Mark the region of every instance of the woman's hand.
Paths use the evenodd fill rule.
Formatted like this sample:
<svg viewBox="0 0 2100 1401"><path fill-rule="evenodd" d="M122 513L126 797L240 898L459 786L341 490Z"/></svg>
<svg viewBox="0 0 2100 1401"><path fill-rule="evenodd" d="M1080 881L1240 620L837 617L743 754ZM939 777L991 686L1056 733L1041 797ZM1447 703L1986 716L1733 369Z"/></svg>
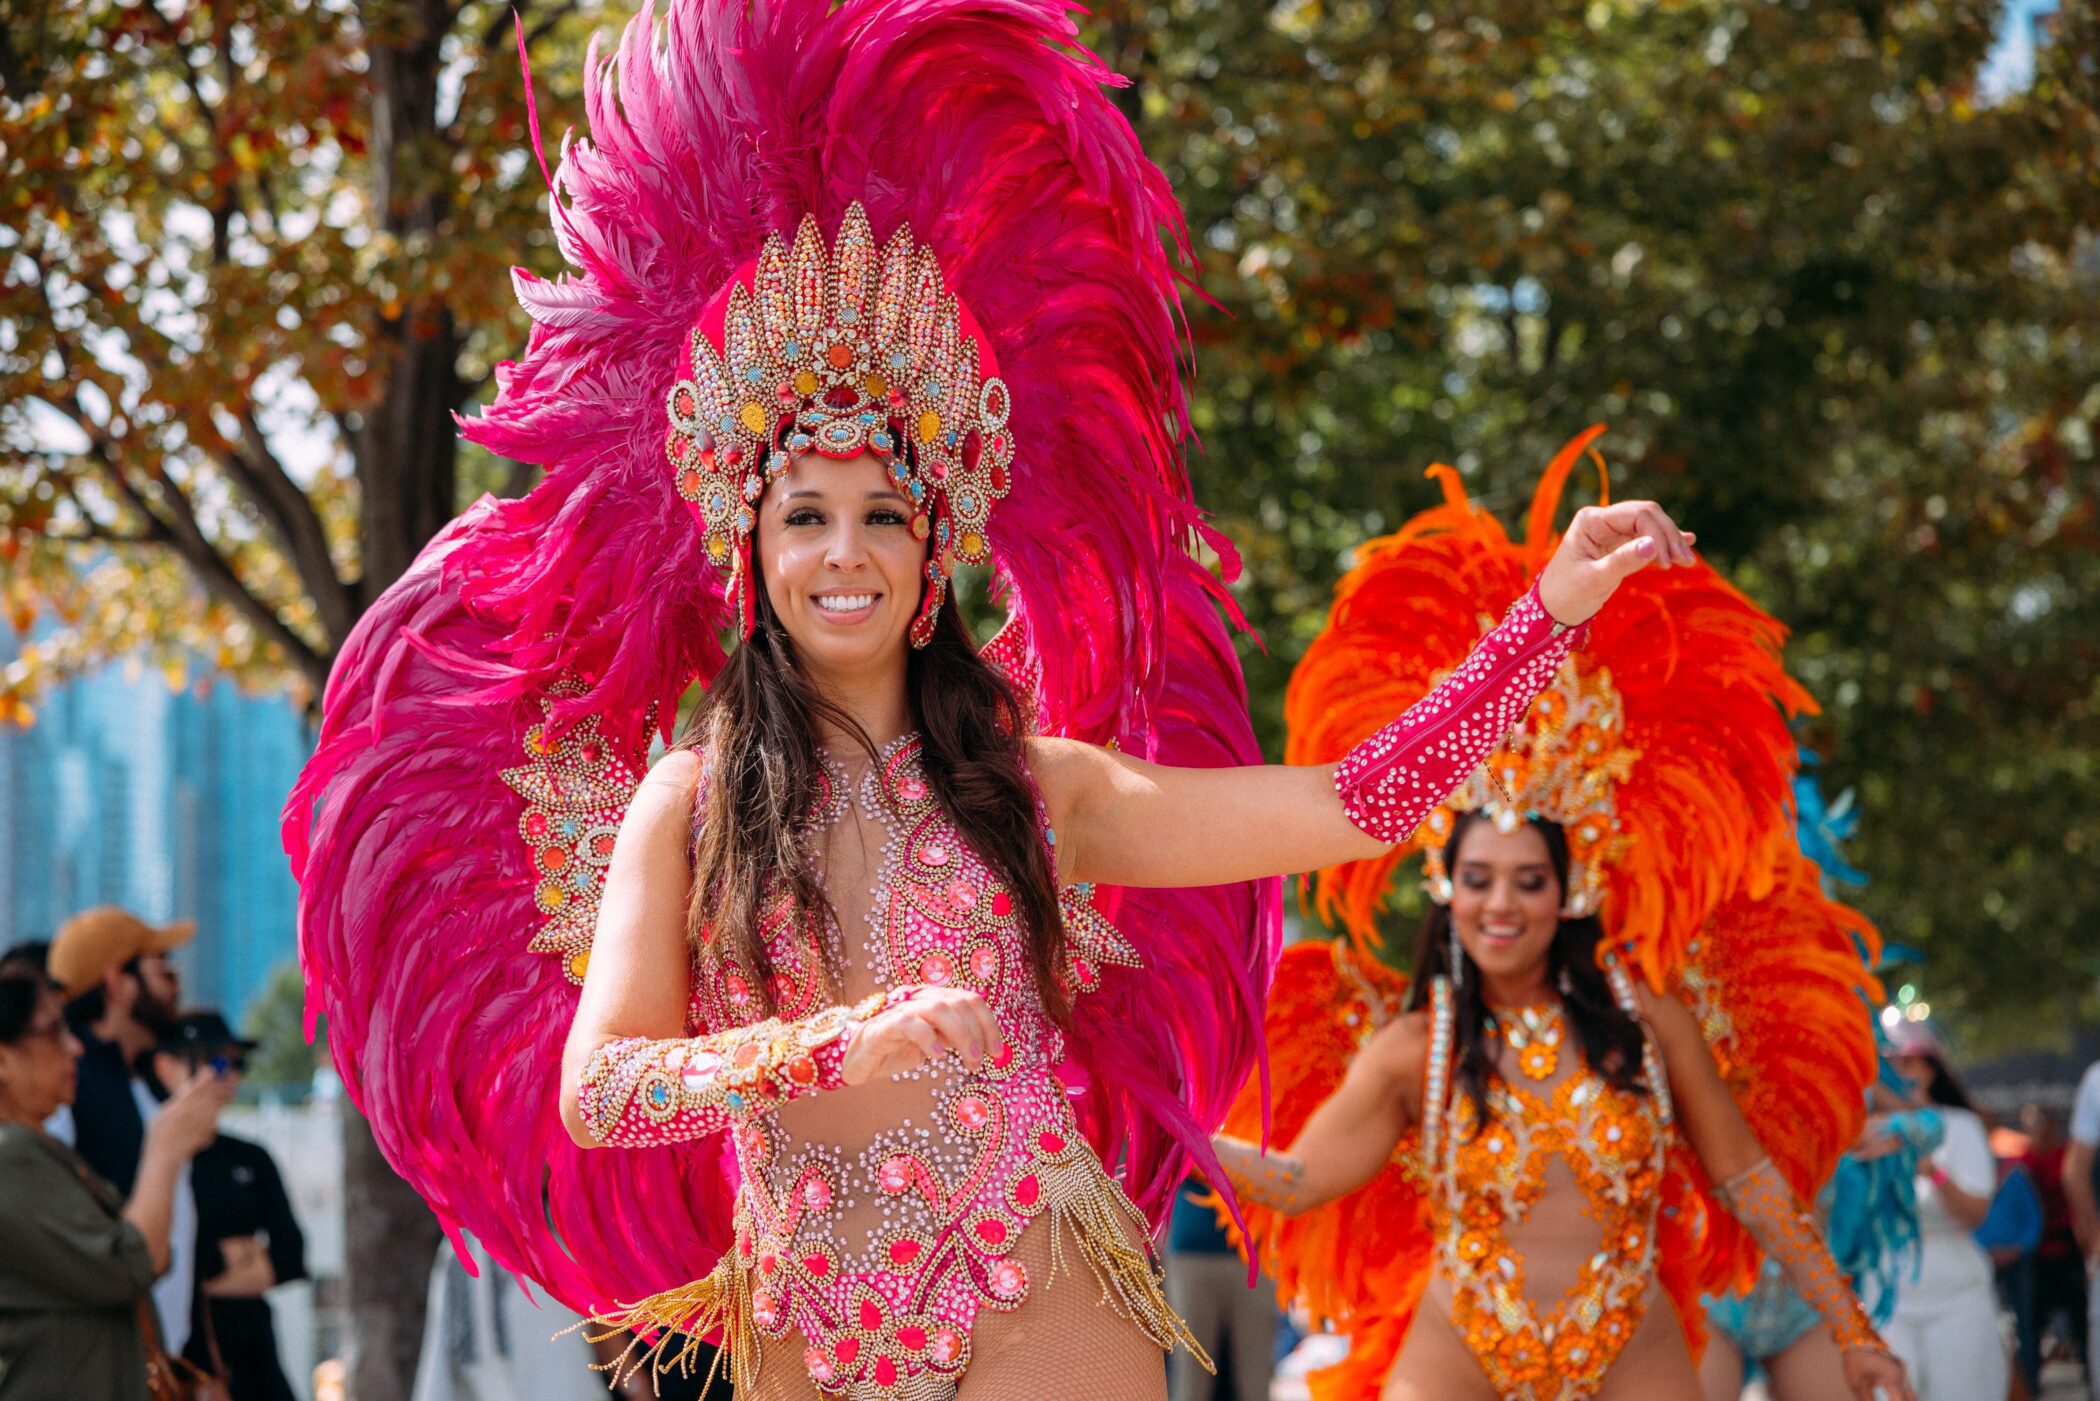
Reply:
<svg viewBox="0 0 2100 1401"><path fill-rule="evenodd" d="M1667 567L1693 564L1695 536L1682 531L1656 503L1645 501L1626 501L1603 507L1586 507L1576 513L1539 582L1540 601L1555 621L1571 627L1588 620L1599 610L1625 578L1654 562Z"/></svg>
<svg viewBox="0 0 2100 1401"><path fill-rule="evenodd" d="M250 1235L224 1238L217 1243L226 1266L220 1275L199 1284L205 1296L218 1298L259 1297L277 1284L275 1270L265 1245L258 1237Z"/></svg>
<svg viewBox="0 0 2100 1401"><path fill-rule="evenodd" d="M1842 1363L1848 1385L1856 1401L1917 1401L1916 1394L1909 1383L1902 1363L1889 1354L1869 1348L1856 1347L1843 1352Z"/></svg>
<svg viewBox="0 0 2100 1401"><path fill-rule="evenodd" d="M211 1143L217 1133L220 1112L231 1099L234 1087L232 1081L201 1070L175 1088L146 1126L145 1134L148 1144L160 1144L177 1162L186 1161Z"/></svg>
<svg viewBox="0 0 2100 1401"><path fill-rule="evenodd" d="M943 988L922 987L909 989L909 997L863 1023L849 1042L840 1073L846 1084L854 1085L907 1072L951 1050L958 1054L967 1068L974 1070L999 1050L1005 1040L994 1015L982 997L973 992Z"/></svg>
<svg viewBox="0 0 2100 1401"><path fill-rule="evenodd" d="M1890 1155L1903 1146L1902 1139L1889 1127L1889 1115L1875 1114L1869 1117L1859 1137L1846 1152L1857 1161L1871 1161Z"/></svg>

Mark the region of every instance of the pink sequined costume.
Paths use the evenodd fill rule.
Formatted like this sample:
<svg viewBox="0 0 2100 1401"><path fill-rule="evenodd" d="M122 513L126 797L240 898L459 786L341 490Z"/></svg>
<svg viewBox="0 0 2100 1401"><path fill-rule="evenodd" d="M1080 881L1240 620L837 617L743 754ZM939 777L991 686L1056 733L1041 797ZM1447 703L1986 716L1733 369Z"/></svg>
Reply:
<svg viewBox="0 0 2100 1401"><path fill-rule="evenodd" d="M721 634L746 628L747 514L787 452L864 444L924 506L930 609L956 561L987 560L1009 622L987 651L1034 699L1037 728L1181 767L1258 763L1222 580L1196 560L1200 538L1236 573L1231 547L1201 522L1181 462L1180 215L1056 0L674 0L640 14L586 73L587 134L564 143L552 223L572 272L554 283L517 275L534 332L468 437L546 474L524 499L480 501L439 536L353 630L326 691L320 741L286 808L310 1020L326 1015L335 1064L389 1160L452 1230L471 1229L500 1264L573 1308L724 1334L732 1354L796 1328L822 1385L860 1397L937 1396L967 1358L974 1311L1023 1300L1010 1242L1046 1213L1067 1223L1114 1297L1164 1343L1174 1333L1137 1220L1157 1223L1192 1167L1218 1177L1209 1138L1254 1067L1280 930L1280 883L1065 892L1074 1016L1060 1036L1036 1006L996 881L909 788L909 748L893 751L869 806L892 840L865 948L838 948L848 987L819 998L815 931L789 906L774 909L770 941L785 1020L745 1009L746 970L697 967L689 1039L606 1047L579 1107L616 1151L583 1151L563 1129L554 1093L614 838L657 734L667 736L681 696L721 666ZM1343 773L1342 797L1376 831L1408 825L1482 754L1566 636L1521 606L1473 672ZM944 980L985 988L1010 1043L1008 1060L970 1077L940 1066L891 1086L835 1088L852 1028L895 990Z"/></svg>
<svg viewBox="0 0 2100 1401"><path fill-rule="evenodd" d="M627 1317L687 1332L723 1327L747 1376L757 1360L749 1329L776 1340L798 1331L812 1380L855 1397L915 1396L921 1379L954 1377L967 1366L977 1311L1022 1306L1032 1281L1012 1252L1030 1223L1047 1212L1060 1242L1070 1232L1113 1303L1165 1348L1189 1339L1161 1295L1150 1256L1133 1249L1119 1218L1143 1221L1079 1132L1057 1067L1067 1053L1028 976L1026 936L1007 890L965 843L924 782L914 736L887 747L857 795L863 814L888 832L863 946L854 947L841 926L798 919L787 907L766 926L779 1014L756 1023L755 973L727 959L706 955L696 973L687 1039L613 1041L591 1059L580 1095L584 1117L602 1142L631 1146L673 1142L732 1127L743 1176L735 1247L708 1280ZM1409 830L1476 766L1583 635L1554 626L1529 594L1454 677L1352 755L1336 776L1344 808L1373 834ZM837 1074L844 1046L861 1019L920 985L967 987L988 999L1006 1037L997 1055L974 1074L947 1057L894 1083L846 1088ZM1103 967L1139 967L1138 951L1092 909L1089 888L1068 886L1061 901L1071 942L1065 982L1083 997L1098 987ZM855 1007L819 1006L825 941L862 999ZM838 821L850 784L833 764L823 821Z"/></svg>

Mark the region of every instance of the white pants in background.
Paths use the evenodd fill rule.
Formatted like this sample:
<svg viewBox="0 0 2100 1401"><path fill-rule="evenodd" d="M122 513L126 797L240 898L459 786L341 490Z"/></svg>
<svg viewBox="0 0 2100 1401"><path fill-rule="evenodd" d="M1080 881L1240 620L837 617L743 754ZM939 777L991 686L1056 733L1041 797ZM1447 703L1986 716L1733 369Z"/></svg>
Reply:
<svg viewBox="0 0 2100 1401"><path fill-rule="evenodd" d="M1896 1315L1882 1330L1884 1338L1904 1364L1920 1401L1997 1401L2009 1393L2010 1365L1993 1298L1988 1296L1949 1301L1949 1307L1927 1313L1899 1308Z"/></svg>

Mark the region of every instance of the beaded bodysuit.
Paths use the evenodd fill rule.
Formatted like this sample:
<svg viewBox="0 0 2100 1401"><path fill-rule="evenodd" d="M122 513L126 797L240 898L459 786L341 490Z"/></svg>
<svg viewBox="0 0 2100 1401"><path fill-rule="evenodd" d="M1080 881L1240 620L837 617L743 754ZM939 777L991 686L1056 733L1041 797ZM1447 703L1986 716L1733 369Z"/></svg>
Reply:
<svg viewBox="0 0 2100 1401"><path fill-rule="evenodd" d="M824 1391L864 1401L947 1398L970 1358L972 1325L980 1308L1018 1308L1034 1282L1013 1249L1031 1222L1047 1213L1060 1237L1068 1225L1116 1305L1164 1347L1184 1337L1141 1241L1149 1228L1081 1136L1056 1067L1065 1049L1030 976L1026 930L1010 892L963 841L924 780L916 736L889 744L853 796L844 767L827 760L813 843L845 818L850 800L887 839L869 898L865 942L845 938L849 907L830 884L842 921L801 919L785 894L763 906L777 1016L761 1023L753 971L712 951L695 969L687 1032L697 1040L610 1043L587 1066L581 1106L606 1143L637 1146L731 1128L741 1173L734 1251L708 1280L686 1291L686 1333L723 1326L742 1386L757 1358L747 1327L774 1341L799 1331L809 1375ZM997 1016L1006 1043L974 1073L951 1054L894 1079L845 1088L836 1074L851 1027L914 984L974 989ZM1093 990L1103 963L1136 965L1136 951L1090 907L1085 887L1068 887L1062 903L1071 953L1066 980L1076 994ZM823 939L855 1006L826 1008ZM755 1081L734 1084L739 1061L755 1069Z"/></svg>
<svg viewBox="0 0 2100 1401"><path fill-rule="evenodd" d="M1451 1285L1450 1321L1500 1396L1515 1401L1573 1401L1593 1395L1640 1323L1654 1273L1656 1227L1671 1127L1667 1082L1651 1042L1645 1042L1642 1092L1618 1088L1586 1064L1554 1007L1541 1019L1504 1013L1488 1028L1507 1068L1489 1083L1484 1121L1467 1092L1451 1090L1452 1014L1450 990L1441 980L1433 988L1433 1018L1422 1148L1438 1273ZM1552 1241L1546 1252L1529 1250L1520 1233L1548 1190L1548 1177L1570 1176L1595 1236L1565 1215L1541 1227ZM1581 1258L1559 1299L1542 1310L1528 1286L1527 1254ZM1609 972L1622 1002L1632 1001L1622 972Z"/></svg>

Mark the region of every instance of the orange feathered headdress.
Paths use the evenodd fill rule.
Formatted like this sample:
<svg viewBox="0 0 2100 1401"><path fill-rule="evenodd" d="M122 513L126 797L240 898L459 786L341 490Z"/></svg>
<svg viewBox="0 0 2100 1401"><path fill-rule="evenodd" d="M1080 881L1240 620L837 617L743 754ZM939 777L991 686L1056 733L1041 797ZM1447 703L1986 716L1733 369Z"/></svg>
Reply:
<svg viewBox="0 0 2100 1401"><path fill-rule="evenodd" d="M1684 960L1684 943L1719 902L1740 890L1761 894L1792 844L1790 782L1797 760L1788 719L1815 706L1780 664L1786 629L1704 563L1675 569L1651 568L1631 577L1591 625L1591 636L1506 744L1414 837L1380 857L1322 870L1312 880L1317 913L1368 944L1377 942L1373 919L1399 863L1413 851L1429 853L1431 881L1443 874L1436 859L1458 812L1486 810L1506 821L1536 814L1562 823L1571 845L1570 914L1600 913L1615 943L1655 987ZM1562 448L1536 490L1523 540L1512 540L1495 518L1469 502L1454 470L1435 465L1446 501L1358 551L1358 562L1338 584L1330 619L1295 671L1286 697L1287 761L1314 764L1336 760L1429 690L1469 652L1489 623L1522 594L1559 544L1553 520L1568 475L1603 429L1597 426Z"/></svg>

